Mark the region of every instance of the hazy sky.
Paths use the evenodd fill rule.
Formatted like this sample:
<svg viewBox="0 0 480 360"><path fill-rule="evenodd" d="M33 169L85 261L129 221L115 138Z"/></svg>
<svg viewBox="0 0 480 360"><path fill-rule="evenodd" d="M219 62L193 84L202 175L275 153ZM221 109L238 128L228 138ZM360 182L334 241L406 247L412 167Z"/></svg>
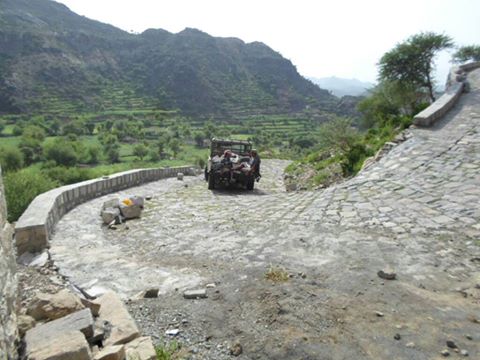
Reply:
<svg viewBox="0 0 480 360"><path fill-rule="evenodd" d="M149 28L160 28L176 33L187 27L196 28L215 36L228 37L237 37L247 42L261 41L291 60L302 75L316 77L335 76L374 82L377 74L376 64L382 55L397 43L420 31L432 31L449 35L460 45L480 44L480 0L404 0L400 1L380 0L292 0L288 1L278 0L129 0L57 0L81 15L114 25L128 31L141 32ZM441 54L438 63L438 77L443 84L449 65L450 54Z"/></svg>

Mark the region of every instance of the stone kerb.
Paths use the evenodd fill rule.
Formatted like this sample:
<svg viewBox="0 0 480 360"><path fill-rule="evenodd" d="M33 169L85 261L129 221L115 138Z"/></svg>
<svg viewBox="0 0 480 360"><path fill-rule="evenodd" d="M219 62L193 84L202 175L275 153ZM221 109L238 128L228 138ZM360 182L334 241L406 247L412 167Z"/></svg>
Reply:
<svg viewBox="0 0 480 360"><path fill-rule="evenodd" d="M86 181L53 189L37 196L17 221L15 228L15 239L18 256L28 251L33 253L41 251L48 246L48 241L56 225L63 215L78 205L91 199L145 183L175 176L179 172L190 175L194 175L194 170L190 167L179 167L175 168L140 169L128 171L110 175L111 176Z"/></svg>
<svg viewBox="0 0 480 360"><path fill-rule="evenodd" d="M418 126L430 126L445 115L454 105L464 90L466 78L466 73L480 67L480 62L472 62L474 63L465 64L451 69L447 80L446 89L445 93L437 100L428 107L415 116L413 120L413 123Z"/></svg>

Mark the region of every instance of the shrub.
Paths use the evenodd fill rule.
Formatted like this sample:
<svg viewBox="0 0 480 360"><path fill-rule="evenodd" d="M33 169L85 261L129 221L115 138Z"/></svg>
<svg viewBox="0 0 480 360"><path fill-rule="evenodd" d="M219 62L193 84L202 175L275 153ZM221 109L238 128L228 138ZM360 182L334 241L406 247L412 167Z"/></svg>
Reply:
<svg viewBox="0 0 480 360"><path fill-rule="evenodd" d="M23 169L16 172L7 173L4 179L5 190L8 212L8 220L11 222L16 221L36 196L42 193L58 186L58 182L53 180L46 176L37 168L29 168L27 169Z"/></svg>
<svg viewBox="0 0 480 360"><path fill-rule="evenodd" d="M78 156L73 142L62 138L61 138L49 143L44 146L44 153L47 160L51 160L55 161L59 165L70 166L74 166L78 161Z"/></svg>
<svg viewBox="0 0 480 360"><path fill-rule="evenodd" d="M23 167L24 164L22 152L17 148L11 147L5 148L0 148L0 164L4 172L8 172L17 170Z"/></svg>
<svg viewBox="0 0 480 360"><path fill-rule="evenodd" d="M59 182L59 184L63 185L75 183L87 180L93 177L92 176L90 169L71 167L57 166L42 170L43 173L52 179Z"/></svg>

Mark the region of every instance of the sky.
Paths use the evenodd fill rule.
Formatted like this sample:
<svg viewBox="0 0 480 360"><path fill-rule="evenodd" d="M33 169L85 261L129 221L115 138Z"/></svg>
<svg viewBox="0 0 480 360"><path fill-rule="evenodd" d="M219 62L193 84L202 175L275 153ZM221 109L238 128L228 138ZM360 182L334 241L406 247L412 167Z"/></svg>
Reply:
<svg viewBox="0 0 480 360"><path fill-rule="evenodd" d="M127 31L142 32L149 28L159 28L176 33L187 27L199 29L214 36L239 38L246 42L261 41L291 61L303 76L318 78L332 76L375 82L377 75L377 63L383 54L412 35L424 31L431 31L451 36L457 45L480 44L480 0L404 0L400 1L382 0L288 0L143 0L55 0L66 5L73 11L81 15L113 25ZM441 85L445 82L450 63L451 51L440 54L437 60L436 80Z"/></svg>

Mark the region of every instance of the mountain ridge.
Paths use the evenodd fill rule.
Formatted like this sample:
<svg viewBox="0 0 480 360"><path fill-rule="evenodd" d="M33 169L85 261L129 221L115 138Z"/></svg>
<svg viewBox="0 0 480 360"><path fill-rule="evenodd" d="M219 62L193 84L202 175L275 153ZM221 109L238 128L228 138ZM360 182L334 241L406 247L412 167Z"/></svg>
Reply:
<svg viewBox="0 0 480 360"><path fill-rule="evenodd" d="M349 96L362 96L366 94L370 88L374 87L374 83L362 81L355 78L348 79L335 76L331 76L329 77L316 78L314 77L307 77L309 79L320 87L332 92L332 94L338 97Z"/></svg>
<svg viewBox="0 0 480 360"><path fill-rule="evenodd" d="M337 99L300 75L292 63L261 42L245 43L242 39L214 37L198 29L187 28L175 34L162 29L148 29L140 34L132 34L112 26L76 14L63 5L50 0L3 0L0 12L0 112L80 112L106 110L121 107L139 109L143 108L178 109L184 114L221 117L246 116L253 114L282 114L309 111L318 114L337 112Z"/></svg>

